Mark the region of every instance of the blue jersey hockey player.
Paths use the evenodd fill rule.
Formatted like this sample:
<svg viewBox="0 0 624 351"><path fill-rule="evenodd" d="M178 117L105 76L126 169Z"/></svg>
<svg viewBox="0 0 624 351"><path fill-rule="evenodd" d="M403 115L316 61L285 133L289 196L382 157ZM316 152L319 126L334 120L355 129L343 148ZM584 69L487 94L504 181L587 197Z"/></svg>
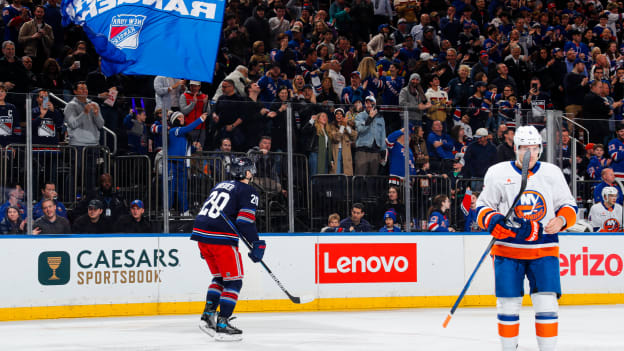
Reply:
<svg viewBox="0 0 624 351"><path fill-rule="evenodd" d="M207 262L213 277L207 293L205 309L200 322L200 329L220 341L237 341L242 339L242 331L230 324L241 288L244 274L241 256L238 250L239 232L252 247L249 256L253 262L258 262L262 259L266 245L264 241L259 239L255 223L255 214L259 199L256 190L249 184L256 172L256 167L250 159L242 157L233 159L230 168L230 174L235 180L219 182L211 191L195 221L191 239L197 241L202 256ZM222 214L229 220L223 219ZM217 306L220 310L217 315Z"/></svg>

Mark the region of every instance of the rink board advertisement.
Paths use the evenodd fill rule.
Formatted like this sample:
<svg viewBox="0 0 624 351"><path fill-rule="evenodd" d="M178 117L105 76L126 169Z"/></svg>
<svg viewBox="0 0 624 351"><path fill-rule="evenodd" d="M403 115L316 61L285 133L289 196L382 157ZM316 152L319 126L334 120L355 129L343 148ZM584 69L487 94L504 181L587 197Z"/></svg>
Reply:
<svg viewBox="0 0 624 351"><path fill-rule="evenodd" d="M0 237L0 265L6 288L0 290L0 320L45 318L70 316L192 313L203 310L203 303L211 275L197 248L197 243L182 234L160 235L70 235L58 237ZM490 240L488 235L461 234L441 235L413 233L389 236L376 233L365 233L358 235L268 234L261 237L267 241L265 262L292 295L313 295L316 301L305 305L293 305L259 264L253 264L247 257L247 248L241 248L245 277L237 309L241 311L315 310L356 308L437 307L451 305ZM589 303L597 301L616 303L624 296L624 235L561 235L560 265L564 296L588 296L601 295L601 299L576 299L574 303ZM493 275L492 262L488 257L475 277L466 298L467 304L486 305L493 302Z"/></svg>

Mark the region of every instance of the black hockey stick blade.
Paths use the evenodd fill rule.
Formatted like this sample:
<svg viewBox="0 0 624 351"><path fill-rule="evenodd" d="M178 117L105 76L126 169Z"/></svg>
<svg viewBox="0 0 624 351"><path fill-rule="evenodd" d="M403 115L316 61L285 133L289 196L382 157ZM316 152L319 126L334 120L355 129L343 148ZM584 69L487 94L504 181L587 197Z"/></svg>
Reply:
<svg viewBox="0 0 624 351"><path fill-rule="evenodd" d="M281 282L274 274L264 261L260 259L260 263L282 291L286 294L291 301L296 304L303 304L311 302L315 299L312 295L304 295L300 297L295 296L291 295L287 289L283 286ZM229 218L228 218L220 211L219 213L229 226L238 236L244 243L251 252L252 246L245 237L241 235L237 228L231 222Z"/></svg>
<svg viewBox="0 0 624 351"><path fill-rule="evenodd" d="M443 327L446 328L464 296L469 288L474 277L496 240L493 236L469 278L465 284L461 292L443 323ZM522 194L525 190L527 185L531 152L528 150L524 153L522 161L521 183L519 192L514 199L510 208L509 208L505 217L505 221L507 222L513 213L516 205Z"/></svg>

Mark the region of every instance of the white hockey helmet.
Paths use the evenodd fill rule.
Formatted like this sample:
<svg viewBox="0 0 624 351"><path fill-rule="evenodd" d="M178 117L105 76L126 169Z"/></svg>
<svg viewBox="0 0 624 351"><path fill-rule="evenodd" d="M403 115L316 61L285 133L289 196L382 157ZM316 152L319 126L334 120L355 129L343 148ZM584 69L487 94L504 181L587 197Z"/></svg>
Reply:
<svg viewBox="0 0 624 351"><path fill-rule="evenodd" d="M539 150L538 159L540 158L543 150L542 139L541 135L535 127L531 126L521 126L516 129L514 136L514 151L519 162L521 160L518 156L518 152L519 146L528 145L539 145Z"/></svg>
<svg viewBox="0 0 624 351"><path fill-rule="evenodd" d="M601 192L603 202L607 201L609 195L613 195L617 196L618 194L617 188L613 187L610 186L608 187L603 188L602 193Z"/></svg>

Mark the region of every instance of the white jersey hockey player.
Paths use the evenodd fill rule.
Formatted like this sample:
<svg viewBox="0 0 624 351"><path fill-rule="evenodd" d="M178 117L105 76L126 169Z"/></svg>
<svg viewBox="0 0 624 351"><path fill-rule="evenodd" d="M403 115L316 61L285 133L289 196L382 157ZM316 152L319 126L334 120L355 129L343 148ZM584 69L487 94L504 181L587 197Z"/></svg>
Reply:
<svg viewBox="0 0 624 351"><path fill-rule="evenodd" d="M517 129L514 138L514 147L517 160L501 162L489 168L485 176L483 190L477 200L477 221L480 227L489 231L497 239L490 253L494 256L495 288L497 300L498 328L503 350L517 350L519 330L519 314L524 293L524 280L526 275L529 281L531 298L535 312L535 329L540 351L555 351L558 326L558 298L561 294L559 270L559 256L558 233L576 222L576 204L560 168L552 164L538 161L542 151L542 140L538 131L532 126L522 126ZM521 160L526 151L531 153L527 185L513 211L515 225L505 222L505 214L513 206L513 202L521 187Z"/></svg>
<svg viewBox="0 0 624 351"><path fill-rule="evenodd" d="M617 188L611 187L605 187L602 191L602 202L593 205L590 210L589 216L589 220L595 232L617 232L621 230L622 226L622 206L616 203L618 194Z"/></svg>

